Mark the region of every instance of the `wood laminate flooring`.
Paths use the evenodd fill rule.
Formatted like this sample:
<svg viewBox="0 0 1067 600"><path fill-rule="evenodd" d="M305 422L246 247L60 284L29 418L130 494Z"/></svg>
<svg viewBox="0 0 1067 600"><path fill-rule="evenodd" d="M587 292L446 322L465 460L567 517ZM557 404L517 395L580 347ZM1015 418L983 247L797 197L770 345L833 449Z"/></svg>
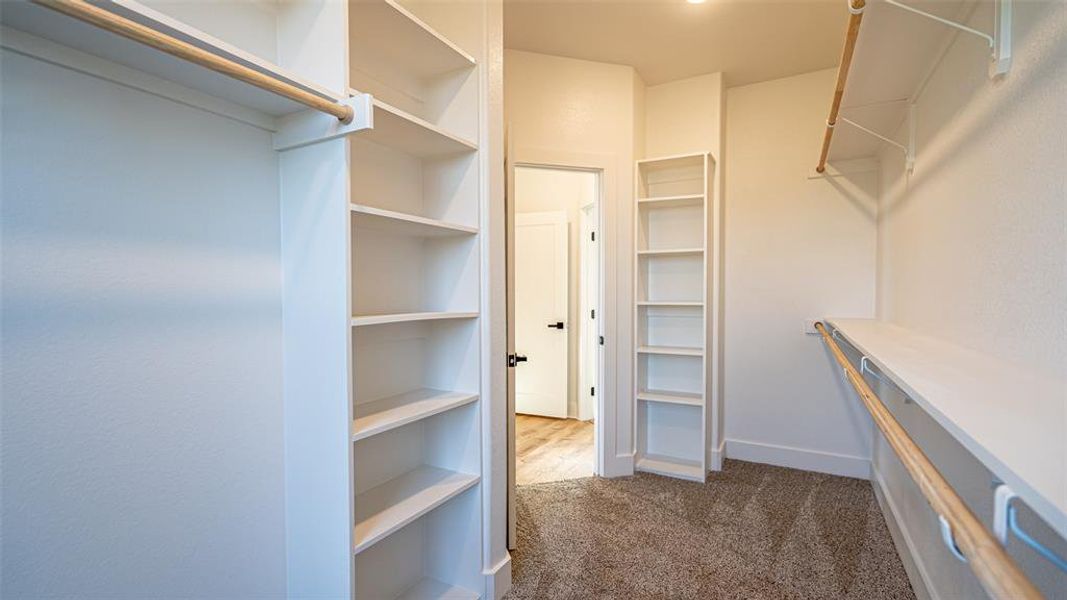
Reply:
<svg viewBox="0 0 1067 600"><path fill-rule="evenodd" d="M593 476L594 452L593 423L571 419L558 419L518 414L516 418L516 484L523 485L588 477Z"/></svg>

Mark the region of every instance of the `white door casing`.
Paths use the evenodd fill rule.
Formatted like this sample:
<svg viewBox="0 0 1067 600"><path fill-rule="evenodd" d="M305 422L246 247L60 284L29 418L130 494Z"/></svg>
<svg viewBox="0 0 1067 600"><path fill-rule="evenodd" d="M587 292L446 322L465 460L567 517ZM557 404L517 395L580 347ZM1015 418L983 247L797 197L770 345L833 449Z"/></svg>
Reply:
<svg viewBox="0 0 1067 600"><path fill-rule="evenodd" d="M516 413L566 418L568 401L568 343L567 339L568 291L568 226L566 213L561 211L516 214L515 229L515 352L528 360L516 367ZM563 328L553 327L562 323Z"/></svg>

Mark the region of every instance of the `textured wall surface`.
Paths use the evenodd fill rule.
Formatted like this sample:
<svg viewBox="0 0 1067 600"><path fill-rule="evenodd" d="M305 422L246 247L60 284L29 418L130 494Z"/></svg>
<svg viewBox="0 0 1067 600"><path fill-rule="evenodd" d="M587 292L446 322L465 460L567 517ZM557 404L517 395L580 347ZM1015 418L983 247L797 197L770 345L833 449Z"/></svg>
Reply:
<svg viewBox="0 0 1067 600"><path fill-rule="evenodd" d="M2 362L2 596L6 598L59 597L281 597L285 592L284 490L281 385L281 320L277 162L267 132L4 50L2 68Z"/></svg>

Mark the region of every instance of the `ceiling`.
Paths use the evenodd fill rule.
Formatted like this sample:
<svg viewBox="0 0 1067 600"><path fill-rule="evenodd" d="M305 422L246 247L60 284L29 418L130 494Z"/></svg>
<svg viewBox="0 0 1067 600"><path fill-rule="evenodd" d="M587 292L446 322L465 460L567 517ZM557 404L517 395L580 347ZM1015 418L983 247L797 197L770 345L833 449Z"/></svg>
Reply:
<svg viewBox="0 0 1067 600"><path fill-rule="evenodd" d="M505 0L505 47L560 56L634 66L647 84L652 85L712 72L723 71L729 85L740 85L798 74L835 66L839 60L848 14L844 0L708 0L703 4L689 4L682 0Z"/></svg>

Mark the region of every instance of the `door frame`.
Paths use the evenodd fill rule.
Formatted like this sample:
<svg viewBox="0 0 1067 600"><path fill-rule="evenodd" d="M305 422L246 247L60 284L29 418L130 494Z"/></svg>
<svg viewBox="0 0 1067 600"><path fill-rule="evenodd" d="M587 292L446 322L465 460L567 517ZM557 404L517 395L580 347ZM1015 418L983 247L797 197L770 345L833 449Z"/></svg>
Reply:
<svg viewBox="0 0 1067 600"><path fill-rule="evenodd" d="M619 172L627 172L616 154L583 153L533 147L509 147L507 165L507 192L505 196L505 235L508 252L505 261L507 288L513 290L512 270L513 238L508 231L514 212L513 167L522 166L590 171L598 173L597 218L599 277L597 307L598 335L605 337L598 358L596 418L594 426L595 459L593 474L607 478L633 474L632 410L626 410L625 396L631 388L632 363L618 358L627 355L631 339L628 325L631 314L628 287L632 265L629 261L619 264L618 256L629 257L631 253L626 249L620 253L619 246L630 241L619 234L632 218L632 202L620 195ZM508 400L507 429L508 465L507 515L508 548L516 548L515 515L514 451L515 447L514 377L509 368L507 378ZM512 304L509 297L506 303L508 318L507 351L513 353ZM607 375L606 365L615 365L612 376Z"/></svg>

